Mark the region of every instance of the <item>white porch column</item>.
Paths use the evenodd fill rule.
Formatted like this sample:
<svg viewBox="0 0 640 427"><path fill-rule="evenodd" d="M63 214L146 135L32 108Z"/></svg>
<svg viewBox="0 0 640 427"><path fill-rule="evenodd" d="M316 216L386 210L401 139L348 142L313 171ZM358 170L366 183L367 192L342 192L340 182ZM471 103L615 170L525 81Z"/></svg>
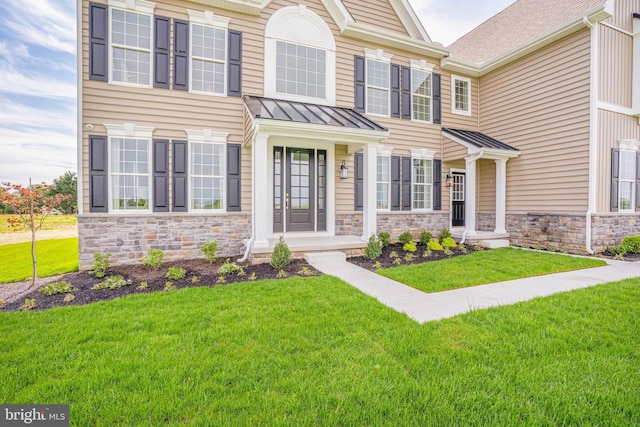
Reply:
<svg viewBox="0 0 640 427"><path fill-rule="evenodd" d="M495 159L496 167L496 211L495 228L494 233L506 233L506 165L507 159Z"/></svg>
<svg viewBox="0 0 640 427"><path fill-rule="evenodd" d="M372 234L377 234L376 190L377 174L377 145L368 144L363 147L364 178L363 187L363 231L362 240L367 241Z"/></svg>
<svg viewBox="0 0 640 427"><path fill-rule="evenodd" d="M477 157L473 155L465 158L466 162L466 176L465 199L465 224L467 231L466 236L473 236L477 234L476 231L476 167Z"/></svg>
<svg viewBox="0 0 640 427"><path fill-rule="evenodd" d="M271 233L271 227L268 221L269 217L265 212L270 205L268 198L269 192L268 166L267 135L258 134L254 139L252 147L253 189L253 203L252 210L254 229L254 242L253 247L258 248L265 248L269 247L268 237Z"/></svg>

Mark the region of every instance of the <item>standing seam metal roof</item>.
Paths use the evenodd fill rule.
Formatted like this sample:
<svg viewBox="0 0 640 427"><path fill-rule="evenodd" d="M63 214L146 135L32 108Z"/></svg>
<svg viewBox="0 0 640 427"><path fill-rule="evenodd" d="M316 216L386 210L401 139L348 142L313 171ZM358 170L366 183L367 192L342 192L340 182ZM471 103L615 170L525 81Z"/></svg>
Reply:
<svg viewBox="0 0 640 427"><path fill-rule="evenodd" d="M487 148L511 151L519 151L518 149L495 139L487 135L480 132L447 128L441 128L444 135L449 137L453 136L479 148Z"/></svg>

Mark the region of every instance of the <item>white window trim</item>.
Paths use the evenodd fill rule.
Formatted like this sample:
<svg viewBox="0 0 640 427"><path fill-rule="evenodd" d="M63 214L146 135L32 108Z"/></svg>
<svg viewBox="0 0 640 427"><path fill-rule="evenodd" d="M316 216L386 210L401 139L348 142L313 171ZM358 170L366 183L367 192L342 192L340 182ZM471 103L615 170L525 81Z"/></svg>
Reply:
<svg viewBox="0 0 640 427"><path fill-rule="evenodd" d="M273 14L267 23L265 31L264 64L264 96L294 101L321 104L336 106L336 47L333 35L329 27L323 19L304 5L284 7ZM325 98L317 98L285 93L277 92L275 78L267 78L267 76L276 76L276 65L277 41L325 50L326 69Z"/></svg>
<svg viewBox="0 0 640 427"><path fill-rule="evenodd" d="M636 196L637 189L636 188L637 183L635 178L630 180L622 179L621 167L622 167L622 151L634 153L634 159L640 145L640 141L628 139L626 140L620 140L619 144L620 154L618 182L619 182L618 189L618 211L622 213L628 213L635 212ZM620 185L623 182L632 182L631 201L631 209L622 209ZM638 171L635 169L634 177L636 176Z"/></svg>
<svg viewBox="0 0 640 427"><path fill-rule="evenodd" d="M196 94L219 97L227 97L228 73L228 57L229 53L228 42L228 29L230 18L214 14L212 11L201 11L187 10L189 17L189 92ZM225 30L225 41L224 39L225 54L224 61L217 60L209 58L198 57L193 55L193 25L197 25L217 29ZM193 90L193 59L221 64L222 62L224 71L223 84L224 85L222 93Z"/></svg>
<svg viewBox="0 0 640 427"><path fill-rule="evenodd" d="M154 12L156 3L144 0L109 0L108 27L108 80L109 84L142 88L153 88L154 64L154 60L153 55L155 39L155 31ZM113 81L113 55L112 28L112 15L113 9L117 9L130 12L147 15L150 17L150 36L149 59L149 84L136 84L125 82ZM126 48L127 46L118 45L117 47L122 47ZM139 51L147 51L140 48Z"/></svg>
<svg viewBox="0 0 640 427"><path fill-rule="evenodd" d="M414 194L413 170L413 160L424 160L431 161L432 173L433 176L433 163L435 152L427 149L411 149L411 167L412 171L411 188L411 198L412 196L411 210L417 212L433 212L433 177L432 175L431 190L431 200L430 202L431 208L414 208L415 195ZM420 184L426 186L430 184Z"/></svg>
<svg viewBox="0 0 640 427"><path fill-rule="evenodd" d="M376 165L376 194L377 196L377 186L379 182L377 178L377 157L385 157L389 158L389 172L388 170L389 180L387 185L388 189L387 193L388 195L388 201L387 199L388 207L386 208L378 208L377 205L378 200L376 196L376 210L382 212L387 212L391 211L391 158L393 147L385 146L383 144L379 144L377 148Z"/></svg>
<svg viewBox="0 0 640 427"><path fill-rule="evenodd" d="M471 116L471 112L472 96L471 98L472 88L471 79L451 74L451 105L452 113L460 115ZM461 110L456 108L456 101L455 96L456 84L455 86L456 81L462 81L467 82L468 86L468 106L467 110Z"/></svg>
<svg viewBox="0 0 640 427"><path fill-rule="evenodd" d="M391 60L393 55L380 49L374 49L364 48L365 56L365 110L367 114L379 117L391 117ZM388 71L389 79L389 84L387 88L369 85L368 80L368 61L370 60L386 63L389 69ZM388 93L387 102L387 114L374 113L369 111L368 105L368 88L372 87L374 89L383 90Z"/></svg>
<svg viewBox="0 0 640 427"><path fill-rule="evenodd" d="M108 190L107 194L108 200L108 212L111 214L121 215L142 214L149 214L153 212L153 169L152 156L153 150L152 141L152 135L155 128L151 127L136 126L134 123L126 123L122 124L103 124L107 130L108 144L107 152L108 152L107 160L108 166ZM144 139L148 140L148 160L149 170L148 175L149 181L149 209L143 210L132 210L114 209L113 205L112 188L112 168L111 164L112 138Z"/></svg>
<svg viewBox="0 0 640 427"><path fill-rule="evenodd" d="M188 182L187 186L188 188L187 194L188 200L188 212L193 213L222 213L227 211L227 178L226 174L227 168L226 155L226 151L223 151L222 174L223 179L222 190L223 206L219 209L192 209L192 177L191 162L192 144L196 143L203 144L214 144L226 146L229 133L221 132L215 132L211 129L203 129L201 130L186 130L189 149L187 158Z"/></svg>
<svg viewBox="0 0 640 427"><path fill-rule="evenodd" d="M412 71L410 86L411 84L411 120L419 123L433 124L433 69L435 65L429 63L425 60L420 60L410 59L411 69L411 73ZM431 96L429 97L431 106L430 111L431 120L426 121L414 118L413 98L416 96L423 98L428 98L423 95L415 95L413 89L413 71L417 71L426 72L431 74Z"/></svg>

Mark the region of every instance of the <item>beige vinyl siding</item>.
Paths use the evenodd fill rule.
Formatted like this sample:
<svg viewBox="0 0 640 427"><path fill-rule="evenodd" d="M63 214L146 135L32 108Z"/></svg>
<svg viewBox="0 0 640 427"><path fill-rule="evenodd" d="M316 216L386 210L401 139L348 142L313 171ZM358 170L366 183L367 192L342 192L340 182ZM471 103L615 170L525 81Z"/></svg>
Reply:
<svg viewBox="0 0 640 427"><path fill-rule="evenodd" d="M348 147L345 145L335 145L335 194L336 212L347 212L354 211L355 207L355 201L354 197L355 191L355 173L354 154L348 154ZM347 179L340 179L340 165L342 161L345 161L345 165L349 170Z"/></svg>
<svg viewBox="0 0 640 427"><path fill-rule="evenodd" d="M471 116L453 113L452 110L452 94L451 87L452 75L447 71L440 70L441 75L442 103L442 126L450 128L477 131L478 129L478 79L473 77L468 77L461 74L454 74L457 76L470 78L471 82L471 91L470 95L471 111Z"/></svg>
<svg viewBox="0 0 640 427"><path fill-rule="evenodd" d="M632 103L632 90L633 66L632 62L633 52L633 37L620 31L601 24L600 31L599 86L599 100L605 102L621 106L630 108Z"/></svg>
<svg viewBox="0 0 640 427"><path fill-rule="evenodd" d="M496 202L496 165L494 160L481 159L478 163L477 168L478 180L477 201L478 211L489 212L495 212Z"/></svg>
<svg viewBox="0 0 640 427"><path fill-rule="evenodd" d="M482 77L480 83L482 108L479 130L521 150L521 156L507 162L507 210L513 212L583 212L587 210L588 189L589 133L589 106L590 32L585 29L553 44L514 63L501 68Z"/></svg>
<svg viewBox="0 0 640 427"><path fill-rule="evenodd" d="M637 118L605 110L599 110L598 114L599 126L599 133L598 137L599 145L599 149L597 155L597 173L596 177L597 187L597 202L596 210L599 212L610 212L610 206L611 166L611 148L619 148L619 142L624 139L640 140L640 126Z"/></svg>
<svg viewBox="0 0 640 427"><path fill-rule="evenodd" d="M629 32L633 32L633 13L640 13L640 0L615 0L614 5L614 15L605 21L610 24Z"/></svg>
<svg viewBox="0 0 640 427"><path fill-rule="evenodd" d="M467 147L463 145L453 141L448 138L444 137L443 148L443 159L448 162L455 160L462 159L468 155L468 151ZM463 169L465 168L465 164L463 160Z"/></svg>
<svg viewBox="0 0 640 427"><path fill-rule="evenodd" d="M356 22L399 33L407 36L408 33L388 0L341 0Z"/></svg>

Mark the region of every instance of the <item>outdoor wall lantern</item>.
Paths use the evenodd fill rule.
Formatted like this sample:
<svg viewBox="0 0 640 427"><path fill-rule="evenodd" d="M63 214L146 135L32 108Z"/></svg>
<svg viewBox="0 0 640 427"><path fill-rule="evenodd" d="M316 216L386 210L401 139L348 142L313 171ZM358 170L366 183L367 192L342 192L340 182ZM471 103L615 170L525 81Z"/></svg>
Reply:
<svg viewBox="0 0 640 427"><path fill-rule="evenodd" d="M345 164L345 163L344 159L341 163L340 168L340 179L347 179L348 177L348 169Z"/></svg>
<svg viewBox="0 0 640 427"><path fill-rule="evenodd" d="M445 177L445 181L446 187L450 187L452 186L452 182L453 176L449 173L447 173Z"/></svg>

